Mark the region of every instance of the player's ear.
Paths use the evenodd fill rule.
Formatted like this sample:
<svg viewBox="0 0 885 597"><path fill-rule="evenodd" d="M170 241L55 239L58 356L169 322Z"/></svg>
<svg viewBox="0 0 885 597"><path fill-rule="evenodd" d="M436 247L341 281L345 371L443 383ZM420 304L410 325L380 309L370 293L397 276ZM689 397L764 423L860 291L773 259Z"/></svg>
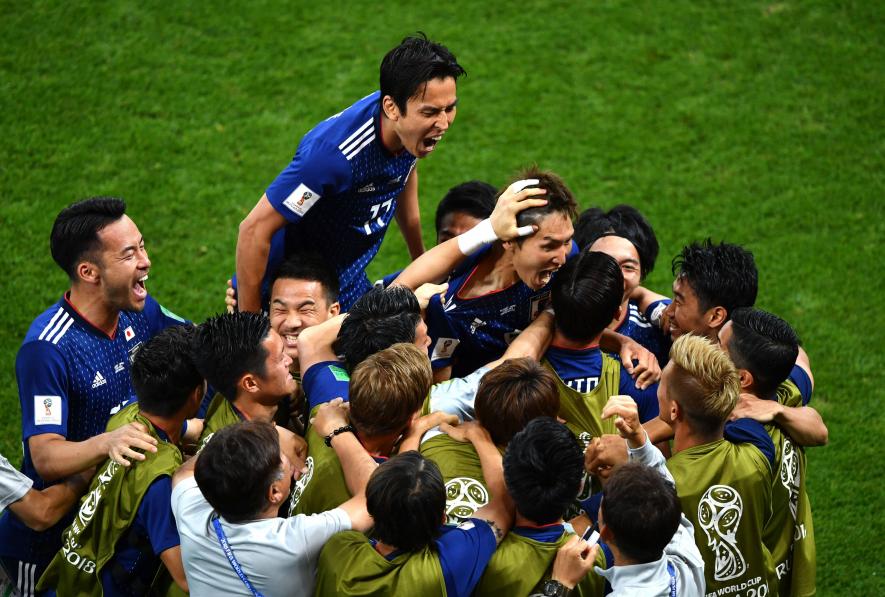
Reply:
<svg viewBox="0 0 885 597"><path fill-rule="evenodd" d="M381 101L382 109L386 117L391 120L395 121L399 119L401 115L399 108L393 98L386 94Z"/></svg>
<svg viewBox="0 0 885 597"><path fill-rule="evenodd" d="M250 373L245 373L237 383L238 390L240 390L251 393L259 391L260 387L258 377ZM237 397L228 397L229 400L233 400Z"/></svg>
<svg viewBox="0 0 885 597"><path fill-rule="evenodd" d="M746 391L750 390L753 385L754 381L753 375L749 370L743 369L738 369L741 389Z"/></svg>
<svg viewBox="0 0 885 597"><path fill-rule="evenodd" d="M96 263L89 261L80 261L76 267L76 277L78 281L80 281L91 284L97 283L99 279L99 269Z"/></svg>
<svg viewBox="0 0 885 597"><path fill-rule="evenodd" d="M727 322L728 316L727 310L721 306L717 306L708 310L706 314L708 325L711 328L719 329Z"/></svg>
<svg viewBox="0 0 885 597"><path fill-rule="evenodd" d="M329 308L329 313L330 317L334 317L340 314L340 303L336 301L336 302L332 304Z"/></svg>

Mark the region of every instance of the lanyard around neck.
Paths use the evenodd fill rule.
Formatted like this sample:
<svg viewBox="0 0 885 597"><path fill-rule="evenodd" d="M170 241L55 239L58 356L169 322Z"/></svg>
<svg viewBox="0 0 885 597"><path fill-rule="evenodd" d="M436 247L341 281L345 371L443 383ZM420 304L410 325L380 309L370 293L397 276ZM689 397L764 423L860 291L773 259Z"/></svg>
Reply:
<svg viewBox="0 0 885 597"><path fill-rule="evenodd" d="M264 597L260 592L256 590L249 580L235 556L231 548L220 523L218 516L213 516L211 521L222 549L227 557L232 568L237 575L254 597Z"/></svg>

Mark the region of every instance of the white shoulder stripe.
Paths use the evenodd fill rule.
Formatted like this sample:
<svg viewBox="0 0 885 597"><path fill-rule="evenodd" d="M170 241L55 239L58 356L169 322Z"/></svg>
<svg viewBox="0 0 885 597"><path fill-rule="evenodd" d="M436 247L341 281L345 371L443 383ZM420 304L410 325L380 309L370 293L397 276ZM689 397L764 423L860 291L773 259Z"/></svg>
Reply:
<svg viewBox="0 0 885 597"><path fill-rule="evenodd" d="M353 149L359 146L368 137L374 137L374 129L370 128L365 131L360 135L352 142L342 149L342 153L346 155L353 151Z"/></svg>
<svg viewBox="0 0 885 597"><path fill-rule="evenodd" d="M362 144L357 147L350 153L345 156L348 161L357 155L361 150L372 142L375 138L374 131L373 134L362 142Z"/></svg>
<svg viewBox="0 0 885 597"><path fill-rule="evenodd" d="M51 342L53 338L64 325L68 319L72 319L68 313L63 313L62 317L60 318L49 332L45 337L44 340L48 342Z"/></svg>
<svg viewBox="0 0 885 597"><path fill-rule="evenodd" d="M52 341L53 344L57 344L74 322L74 319L71 317L69 317L67 322L65 325Z"/></svg>
<svg viewBox="0 0 885 597"><path fill-rule="evenodd" d="M372 124L372 118L370 118L353 133L338 146L343 152L346 145L347 145L363 132L368 127Z"/></svg>
<svg viewBox="0 0 885 597"><path fill-rule="evenodd" d="M59 307L58 311L54 315L53 317L47 325L43 330L37 340L42 340L49 330L53 326L60 315L64 312L63 308Z"/></svg>

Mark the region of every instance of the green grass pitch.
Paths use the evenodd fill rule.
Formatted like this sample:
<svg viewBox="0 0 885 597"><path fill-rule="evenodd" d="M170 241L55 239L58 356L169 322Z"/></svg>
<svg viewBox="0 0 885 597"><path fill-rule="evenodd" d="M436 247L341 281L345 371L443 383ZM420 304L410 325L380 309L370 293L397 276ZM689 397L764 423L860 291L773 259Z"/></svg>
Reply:
<svg viewBox="0 0 885 597"><path fill-rule="evenodd" d="M437 151L419 166L425 239L431 242L433 209L447 188L472 177L501 185L517 168L533 163L557 171L568 181L584 206L632 202L653 222L661 243L661 258L647 285L665 293L670 285L669 260L685 242L707 236L744 244L754 252L762 276L758 305L789 319L801 334L817 375L814 403L830 426L830 446L810 450L808 471L817 533L819 595L882 595L883 499L878 445L883 431L883 282L885 107L885 15L880 1L726 2L595 1L324 3L288 2L2 2L0 8L0 238L3 317L0 329L0 452L19 462L19 412L14 375L14 356L29 323L64 291L68 282L48 256L48 231L58 209L76 199L99 194L123 195L146 238L153 264L149 289L163 304L195 321L221 309L225 281L233 268L237 225L293 153L299 139L313 124L376 89L379 58L405 35L420 29L449 46L470 74L460 83L458 118ZM406 250L395 229L369 270L374 277L404 265Z"/></svg>

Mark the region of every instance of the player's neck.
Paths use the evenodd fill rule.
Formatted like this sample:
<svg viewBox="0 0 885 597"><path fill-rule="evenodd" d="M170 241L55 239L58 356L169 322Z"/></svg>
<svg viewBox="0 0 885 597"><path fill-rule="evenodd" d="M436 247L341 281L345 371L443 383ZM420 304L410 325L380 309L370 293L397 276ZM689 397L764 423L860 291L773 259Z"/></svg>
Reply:
<svg viewBox="0 0 885 597"><path fill-rule="evenodd" d="M113 336L116 330L119 316L119 310L109 306L97 290L81 285L73 285L68 294L68 301L78 313L91 325L109 336Z"/></svg>
<svg viewBox="0 0 885 597"><path fill-rule="evenodd" d="M184 411L178 414L167 418L142 411L140 411L141 415L150 421L154 427L164 432L169 439L169 442L179 446L181 438L181 431L186 417Z"/></svg>
<svg viewBox="0 0 885 597"><path fill-rule="evenodd" d="M385 557L398 550L398 548L394 546L387 544L380 540L376 540L375 547L376 551L381 555Z"/></svg>
<svg viewBox="0 0 885 597"><path fill-rule="evenodd" d="M527 518L517 511L515 516L514 523L514 527L520 527L537 528L553 526L558 524L560 525L564 522L561 518L553 523L549 524L541 525L536 522L531 520Z"/></svg>
<svg viewBox="0 0 885 597"><path fill-rule="evenodd" d="M595 347L598 347L601 334L595 337L590 342L576 341L567 338L557 329L554 330L554 334L550 345L553 346L570 350L582 350Z"/></svg>
<svg viewBox="0 0 885 597"><path fill-rule="evenodd" d="M627 318L629 311L629 297L625 297L621 305L618 317L615 317L607 327L607 329L613 330L617 330Z"/></svg>
<svg viewBox="0 0 885 597"><path fill-rule="evenodd" d="M519 281L518 274L513 265L513 260L512 253L504 250L500 243L496 243L479 264L477 273L481 273L486 286L491 286L497 289L502 289L507 288Z"/></svg>
<svg viewBox="0 0 885 597"><path fill-rule="evenodd" d="M394 129L393 124L384 113L382 109L380 117L379 124L381 135L381 141L386 150L392 154L396 154L402 151L404 146Z"/></svg>
<svg viewBox="0 0 885 597"><path fill-rule="evenodd" d="M233 405L243 416L247 421L257 421L269 423L273 423L278 407L278 403L271 405L264 404L250 397L239 396L233 401Z"/></svg>
<svg viewBox="0 0 885 597"><path fill-rule="evenodd" d="M674 430L673 449L674 454L693 447L710 443L723 439L723 429L724 425L712 433L692 428L684 422L674 421L673 426Z"/></svg>

